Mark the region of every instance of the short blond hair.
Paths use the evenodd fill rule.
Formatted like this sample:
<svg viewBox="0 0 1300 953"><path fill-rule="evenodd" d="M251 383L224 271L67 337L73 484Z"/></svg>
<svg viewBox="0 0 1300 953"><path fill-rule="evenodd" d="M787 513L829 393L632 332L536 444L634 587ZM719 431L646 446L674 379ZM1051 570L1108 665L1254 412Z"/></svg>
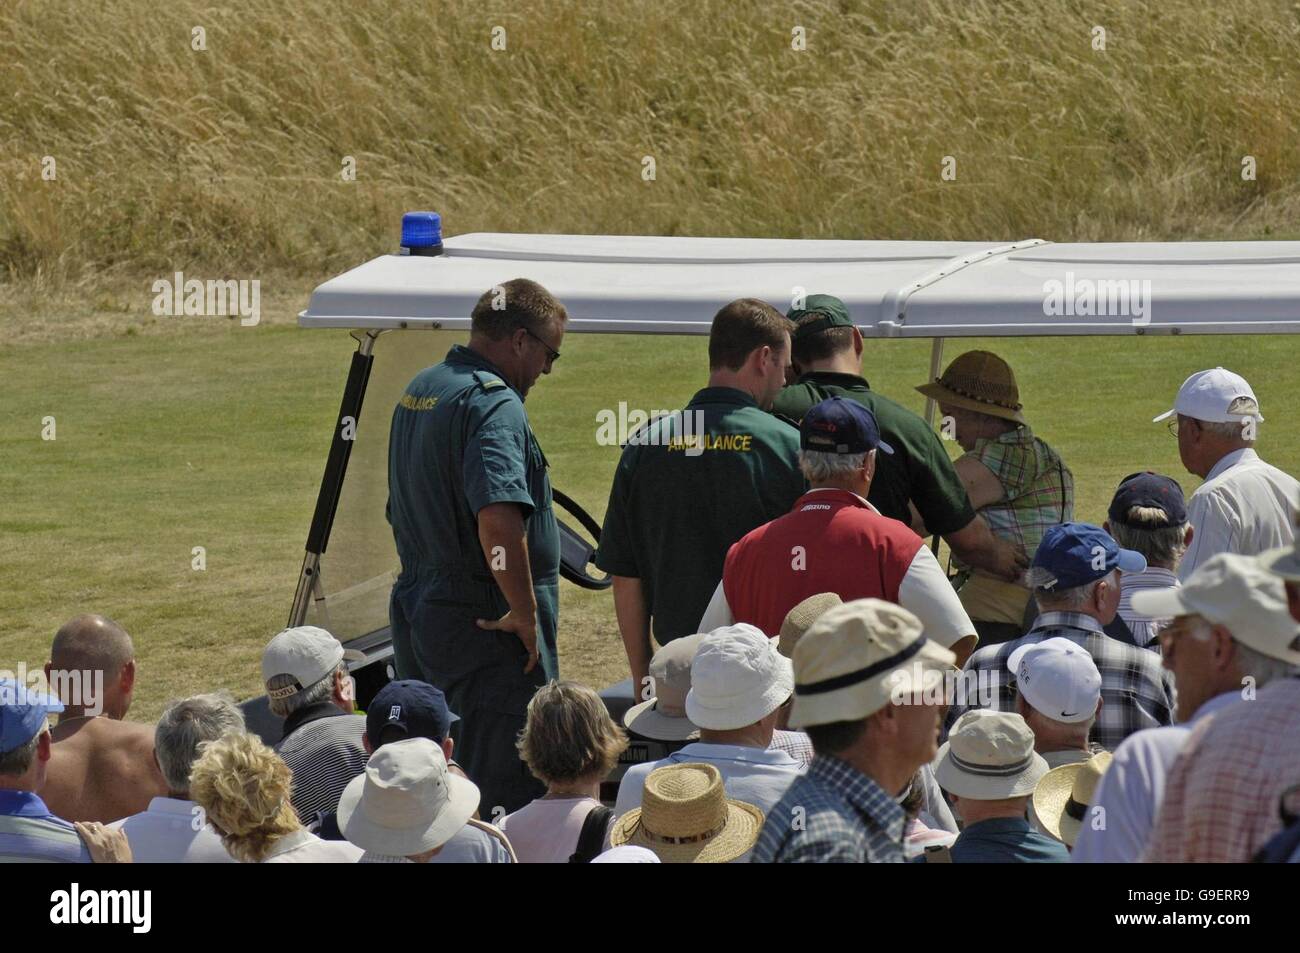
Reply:
<svg viewBox="0 0 1300 953"><path fill-rule="evenodd" d="M262 861L278 839L299 829L301 824L290 801L291 771L281 758L255 736L247 733L235 733L202 745L190 776L190 798L205 811L208 820L217 829L228 852L239 861L254 863Z"/></svg>
<svg viewBox="0 0 1300 953"><path fill-rule="evenodd" d="M605 779L628 744L627 735L614 722L599 695L587 686L571 681L552 681L538 690L528 705L525 727L517 744L520 755L533 775L547 784L570 782L594 776Z"/></svg>

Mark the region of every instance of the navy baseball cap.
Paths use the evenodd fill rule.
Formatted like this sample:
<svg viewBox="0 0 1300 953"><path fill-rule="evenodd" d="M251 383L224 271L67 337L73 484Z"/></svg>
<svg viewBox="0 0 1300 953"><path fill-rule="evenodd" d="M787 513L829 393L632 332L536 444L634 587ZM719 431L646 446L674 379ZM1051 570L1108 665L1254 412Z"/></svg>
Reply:
<svg viewBox="0 0 1300 953"><path fill-rule="evenodd" d="M846 455L864 453L877 448L890 455L894 452L891 446L881 439L878 425L871 411L858 402L835 395L815 405L805 413L800 426L800 445L802 449Z"/></svg>
<svg viewBox="0 0 1300 953"><path fill-rule="evenodd" d="M388 683L374 697L366 711L366 730L372 747L377 749L384 741L401 740L392 729L400 729L402 738L424 738L441 743L448 735L451 724L460 718L447 708L444 692L437 688L420 680L396 680Z"/></svg>
<svg viewBox="0 0 1300 953"><path fill-rule="evenodd" d="M1091 524L1072 522L1052 526L1044 534L1035 554L1030 571L1031 582L1034 587L1052 592L1082 586L1103 578L1118 568L1123 573L1139 573L1148 567L1145 558L1138 552L1120 548L1113 538L1099 527Z"/></svg>
<svg viewBox="0 0 1300 953"><path fill-rule="evenodd" d="M1127 516L1129 509L1136 506L1162 508L1168 519L1157 527L1180 526L1186 522L1186 509L1184 495L1180 484L1173 478L1149 471L1128 475L1120 483L1110 504L1108 516L1112 523L1121 523L1138 528L1158 528L1148 523L1129 524Z"/></svg>
<svg viewBox="0 0 1300 953"><path fill-rule="evenodd" d="M62 712L65 706L56 698L48 694L30 691L14 678L0 678L0 755L16 750L31 741L46 726L48 714Z"/></svg>

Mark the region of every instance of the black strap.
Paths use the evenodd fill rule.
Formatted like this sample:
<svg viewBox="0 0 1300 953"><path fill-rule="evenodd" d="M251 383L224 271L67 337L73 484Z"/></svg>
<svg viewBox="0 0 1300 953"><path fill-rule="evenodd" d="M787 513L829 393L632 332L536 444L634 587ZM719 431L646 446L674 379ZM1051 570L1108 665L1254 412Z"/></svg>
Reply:
<svg viewBox="0 0 1300 953"><path fill-rule="evenodd" d="M585 818L574 853L569 858L569 863L588 863L601 853L604 847L605 833L613 813L612 809L602 805L592 809Z"/></svg>

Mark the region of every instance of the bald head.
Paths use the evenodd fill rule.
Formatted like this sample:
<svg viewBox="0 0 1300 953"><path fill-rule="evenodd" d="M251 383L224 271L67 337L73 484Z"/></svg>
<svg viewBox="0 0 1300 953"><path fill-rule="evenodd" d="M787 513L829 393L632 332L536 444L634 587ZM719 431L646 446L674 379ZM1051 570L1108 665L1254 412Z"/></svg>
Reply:
<svg viewBox="0 0 1300 953"><path fill-rule="evenodd" d="M50 687L68 707L62 718L102 712L118 719L125 717L134 683L134 648L130 636L118 623L99 614L82 614L70 620L60 627L54 638L46 674Z"/></svg>

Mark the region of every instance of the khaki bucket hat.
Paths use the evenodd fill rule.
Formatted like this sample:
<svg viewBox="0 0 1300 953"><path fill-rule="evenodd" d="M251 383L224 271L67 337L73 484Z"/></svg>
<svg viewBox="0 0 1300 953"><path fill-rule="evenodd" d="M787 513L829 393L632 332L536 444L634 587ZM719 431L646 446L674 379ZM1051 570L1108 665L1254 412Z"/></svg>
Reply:
<svg viewBox="0 0 1300 953"><path fill-rule="evenodd" d="M920 393L937 401L973 411L1025 424L1017 385L1011 367L993 352L976 350L958 356L937 380L916 388Z"/></svg>
<svg viewBox="0 0 1300 953"><path fill-rule="evenodd" d="M1034 750L1035 736L1020 714L981 709L974 709L963 714L955 723L946 742L939 751L935 779L944 790L959 797L975 800L997 800L1031 795L1048 768L1047 762Z"/></svg>
<svg viewBox="0 0 1300 953"><path fill-rule="evenodd" d="M616 821L610 837L611 848L627 844L651 849L664 863L726 863L741 857L756 844L765 816L757 806L726 797L720 772L714 765L699 763L685 763L665 766L652 771L645 780L641 807L630 810Z"/></svg>
<svg viewBox="0 0 1300 953"><path fill-rule="evenodd" d="M1064 765L1052 769L1042 776L1035 789L1031 801L1034 818L1045 832L1072 848L1087 814L1087 810L1102 776L1111 764L1112 754L1103 750L1086 761Z"/></svg>

